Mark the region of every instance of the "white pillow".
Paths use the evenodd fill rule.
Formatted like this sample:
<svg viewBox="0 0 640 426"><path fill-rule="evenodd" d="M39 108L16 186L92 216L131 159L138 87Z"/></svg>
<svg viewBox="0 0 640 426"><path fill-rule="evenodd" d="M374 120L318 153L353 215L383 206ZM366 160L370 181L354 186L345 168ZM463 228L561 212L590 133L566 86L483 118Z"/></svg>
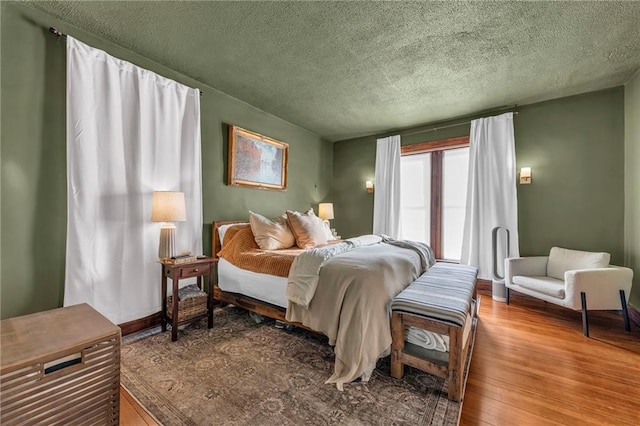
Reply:
<svg viewBox="0 0 640 426"><path fill-rule="evenodd" d="M603 268L608 266L610 261L610 254L602 252L590 252L566 249L557 247L553 247L550 252L547 268L547 276L561 280L564 280L564 276L565 272L571 270L584 269Z"/></svg>
<svg viewBox="0 0 640 426"><path fill-rule="evenodd" d="M249 216L250 225L256 242L262 250L274 250L290 248L295 245L295 238L287 222L287 218L284 214L272 220L254 212L250 211Z"/></svg>
<svg viewBox="0 0 640 426"><path fill-rule="evenodd" d="M326 241L330 241L335 239L331 230L328 223L323 221L323 227L326 239L328 240Z"/></svg>

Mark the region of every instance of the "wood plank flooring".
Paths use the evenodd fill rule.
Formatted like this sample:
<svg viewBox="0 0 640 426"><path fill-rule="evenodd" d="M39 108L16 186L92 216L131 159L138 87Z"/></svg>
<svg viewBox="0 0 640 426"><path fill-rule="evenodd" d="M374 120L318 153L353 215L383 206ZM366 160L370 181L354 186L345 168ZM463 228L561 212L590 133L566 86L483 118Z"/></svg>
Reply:
<svg viewBox="0 0 640 426"><path fill-rule="evenodd" d="M494 425L640 425L640 330L632 325L632 333L624 332L622 317L612 312L590 312L590 339L582 336L581 313L529 298L513 297L510 306L494 301L487 295L482 298L476 344L473 355L463 406L461 425L489 424Z"/></svg>
<svg viewBox="0 0 640 426"><path fill-rule="evenodd" d="M590 312L591 339L583 337L580 313L535 300L514 295L511 305L492 301L490 295L484 294L482 298L477 336L465 394L460 425L640 425L640 330L633 325L631 334L624 331L622 318L613 312ZM156 425L152 418L121 387L121 426Z"/></svg>
<svg viewBox="0 0 640 426"><path fill-rule="evenodd" d="M121 385L120 390L120 425L133 426L158 426L157 422L141 407L125 389Z"/></svg>

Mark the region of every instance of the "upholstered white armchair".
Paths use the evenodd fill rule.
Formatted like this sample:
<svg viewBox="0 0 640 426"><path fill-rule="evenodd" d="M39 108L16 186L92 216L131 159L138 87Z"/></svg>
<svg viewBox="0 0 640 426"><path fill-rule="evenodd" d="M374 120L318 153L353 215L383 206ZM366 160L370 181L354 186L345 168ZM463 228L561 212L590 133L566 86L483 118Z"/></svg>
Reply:
<svg viewBox="0 0 640 426"><path fill-rule="evenodd" d="M609 253L596 253L553 247L548 256L511 258L505 259L505 284L507 288L507 304L509 304L509 293L511 289L539 299L575 310L582 310L583 331L585 336L589 336L587 310L617 310L622 309L625 329L630 330L627 307L628 299L632 285L633 271L628 268L609 265L610 257Z"/></svg>

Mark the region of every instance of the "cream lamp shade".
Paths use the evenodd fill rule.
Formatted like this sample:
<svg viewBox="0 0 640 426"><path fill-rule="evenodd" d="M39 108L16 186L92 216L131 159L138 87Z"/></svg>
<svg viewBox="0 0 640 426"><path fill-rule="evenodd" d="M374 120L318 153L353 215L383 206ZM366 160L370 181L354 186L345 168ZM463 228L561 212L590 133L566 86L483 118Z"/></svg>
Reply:
<svg viewBox="0 0 640 426"><path fill-rule="evenodd" d="M319 203L318 212L318 217L325 220L329 220L334 219L334 215L333 204L331 203Z"/></svg>
<svg viewBox="0 0 640 426"><path fill-rule="evenodd" d="M182 222L186 221L186 206L184 193L172 191L157 191L153 193L152 204L151 221L156 222L163 222L161 229L158 256L161 259L167 259L176 256L176 246L175 242L176 228L172 222Z"/></svg>
<svg viewBox="0 0 640 426"><path fill-rule="evenodd" d="M153 193L151 220L154 222L182 222L186 221L186 206L184 193L171 191L157 191Z"/></svg>

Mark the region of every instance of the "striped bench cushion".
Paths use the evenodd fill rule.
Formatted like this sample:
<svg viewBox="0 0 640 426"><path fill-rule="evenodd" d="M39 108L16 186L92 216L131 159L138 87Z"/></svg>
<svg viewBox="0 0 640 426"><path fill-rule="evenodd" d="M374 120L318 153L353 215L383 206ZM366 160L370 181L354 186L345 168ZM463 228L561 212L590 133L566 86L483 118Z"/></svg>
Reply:
<svg viewBox="0 0 640 426"><path fill-rule="evenodd" d="M451 323L463 327L467 314L470 310L478 271L476 267L464 265L443 263L437 263L399 294L392 303L391 307L392 311L401 311Z"/></svg>

